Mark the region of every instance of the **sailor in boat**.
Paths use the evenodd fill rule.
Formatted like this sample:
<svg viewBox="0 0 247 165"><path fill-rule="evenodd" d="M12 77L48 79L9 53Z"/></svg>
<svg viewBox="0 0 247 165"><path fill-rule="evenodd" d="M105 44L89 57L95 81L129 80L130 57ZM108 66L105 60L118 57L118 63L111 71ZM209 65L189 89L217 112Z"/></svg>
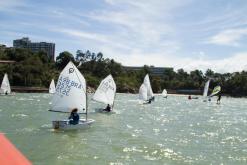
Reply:
<svg viewBox="0 0 247 165"><path fill-rule="evenodd" d="M217 104L220 104L221 96L221 94L218 95Z"/></svg>
<svg viewBox="0 0 247 165"><path fill-rule="evenodd" d="M109 104L106 105L108 106L104 109L103 110L107 112L110 112L111 110L111 108Z"/></svg>
<svg viewBox="0 0 247 165"><path fill-rule="evenodd" d="M7 92L6 90L5 95L8 95L8 91Z"/></svg>
<svg viewBox="0 0 247 165"><path fill-rule="evenodd" d="M155 97L153 95L151 98L151 101L154 101L155 99Z"/></svg>
<svg viewBox="0 0 247 165"><path fill-rule="evenodd" d="M80 119L78 112L77 114L78 109L77 108L73 108L75 109L72 109L71 113L68 119L69 119L69 124L71 124L75 125L79 123L79 117Z"/></svg>

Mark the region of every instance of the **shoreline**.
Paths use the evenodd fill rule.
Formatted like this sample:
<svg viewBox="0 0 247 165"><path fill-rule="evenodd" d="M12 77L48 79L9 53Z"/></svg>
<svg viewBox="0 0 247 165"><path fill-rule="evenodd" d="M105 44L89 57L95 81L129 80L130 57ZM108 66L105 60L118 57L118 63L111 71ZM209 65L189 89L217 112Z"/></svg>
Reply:
<svg viewBox="0 0 247 165"><path fill-rule="evenodd" d="M47 93L49 92L49 88L41 87L34 87L16 86L11 86L11 90L14 92L19 93ZM181 92L181 90L169 90L168 88L168 95L181 96L186 96L191 95L198 96L202 96L202 92L201 94L199 91L198 89L197 92ZM246 96L232 96L228 94L222 94L222 96L237 98L246 98ZM92 88L93 87L88 87L87 90L88 93L95 93L96 89ZM127 94L137 94L139 93L125 92L118 92L116 93ZM161 93L153 93L156 95L161 95Z"/></svg>

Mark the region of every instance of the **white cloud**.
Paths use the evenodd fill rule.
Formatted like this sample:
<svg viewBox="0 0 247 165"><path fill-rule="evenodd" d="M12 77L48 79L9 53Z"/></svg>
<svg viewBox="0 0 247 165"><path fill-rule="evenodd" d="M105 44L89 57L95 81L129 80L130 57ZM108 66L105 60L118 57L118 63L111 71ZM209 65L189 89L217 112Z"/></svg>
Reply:
<svg viewBox="0 0 247 165"><path fill-rule="evenodd" d="M140 0L104 0L100 6L87 11L87 6L82 7L82 3L78 3L78 8L65 8L59 4L56 6L41 6L42 10L36 11L35 3L27 3L27 0L0 0L0 9L6 8L8 14L22 16L23 19L10 22L7 19L2 26L2 34L7 35L4 31L16 32L18 37L27 34L32 40L36 39L38 41L47 38L46 41L53 37L56 42L56 49L60 51L63 50L76 51L76 49L89 49L93 51L102 51L105 57L113 58L125 65L148 65L174 67L175 69L184 68L188 71L196 69L206 70L208 67L219 72L238 71L236 70L246 69L246 65L241 62L246 61L246 53L234 54L230 57L228 53L220 47L214 46L215 50L211 50L211 45L200 44L206 40L206 44L239 46L247 33L247 29L243 28L246 23L245 10L234 10L230 9L225 11L220 10L221 14L212 13L208 14L208 10L201 16L187 17L198 12L193 2L191 6L188 5L195 0L188 0L184 1L176 0L156 0L152 1ZM229 57L219 60L212 60L209 53L213 51L220 53L225 54ZM22 8L15 8L23 5L29 10L22 10ZM215 31L221 31L217 35ZM190 56L183 56L188 53ZM18 26L18 30L13 29ZM235 47L235 50L241 47ZM243 49L238 51L240 53Z"/></svg>
<svg viewBox="0 0 247 165"><path fill-rule="evenodd" d="M221 45L238 46L239 44L239 42L238 41L242 39L246 34L247 36L247 29L228 29L230 30L226 30L222 31L214 36L210 38L209 39L207 42L208 43L216 44Z"/></svg>
<svg viewBox="0 0 247 165"><path fill-rule="evenodd" d="M204 71L208 69L212 69L213 71L221 73L241 71L243 70L247 70L247 52L243 52L234 54L230 57L222 59L215 60L207 58L204 54L204 52L199 52L198 54L198 58L184 57L179 57L169 53L170 52L163 52L163 54L157 53L153 53L145 54L145 52L141 52L138 50L134 50L130 52L127 54L115 51L106 47L101 47L101 48L106 55L112 57L118 61L119 61L124 65L131 66L135 66L152 65L162 67L172 67L176 70L182 68L187 71L191 71L197 69Z"/></svg>

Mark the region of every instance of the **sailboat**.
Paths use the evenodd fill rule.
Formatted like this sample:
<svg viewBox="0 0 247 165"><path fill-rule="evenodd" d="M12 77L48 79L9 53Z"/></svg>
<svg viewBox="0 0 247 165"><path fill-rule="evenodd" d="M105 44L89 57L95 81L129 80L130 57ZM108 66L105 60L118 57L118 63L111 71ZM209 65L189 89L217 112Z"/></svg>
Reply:
<svg viewBox="0 0 247 165"><path fill-rule="evenodd" d="M52 80L49 87L49 92L50 94L54 94L56 91L56 89L54 79L52 79Z"/></svg>
<svg viewBox="0 0 247 165"><path fill-rule="evenodd" d="M13 95L15 94L11 92L10 83L9 84L8 74L6 73L5 72L4 77L2 81L0 91L0 95Z"/></svg>
<svg viewBox="0 0 247 165"><path fill-rule="evenodd" d="M151 101L149 101L148 97L147 93L148 95L148 90L145 84L144 83L140 86L139 91L139 99L143 105L144 104L151 103Z"/></svg>
<svg viewBox="0 0 247 165"><path fill-rule="evenodd" d="M206 102L207 101L208 93L209 86L210 82L210 80L209 80L205 83L203 95L204 100L202 101Z"/></svg>
<svg viewBox="0 0 247 165"><path fill-rule="evenodd" d="M213 90L213 91L209 97L212 97L216 95L221 91L221 87L220 86L216 86Z"/></svg>
<svg viewBox="0 0 247 165"><path fill-rule="evenodd" d="M167 98L167 90L165 88L162 92L162 96L165 98Z"/></svg>
<svg viewBox="0 0 247 165"><path fill-rule="evenodd" d="M149 76L147 73L146 76L145 76L143 84L146 86L147 90L147 94L148 100L151 99L149 100L154 101L154 96L151 85L150 81Z"/></svg>
<svg viewBox="0 0 247 165"><path fill-rule="evenodd" d="M83 76L77 68L72 62L69 62L60 74L57 84L56 88L56 92L54 94L52 99L52 103L50 111L68 113L70 113L72 109L76 108L78 109L78 113L87 115L85 119L80 119L78 124L74 125L73 124L69 124L69 120L65 119L66 120L56 120L52 121L53 128L56 129L62 129L66 130L73 129L79 129L87 127L93 123L95 121L92 119L88 119L87 116L88 111L87 100L86 86L86 82Z"/></svg>
<svg viewBox="0 0 247 165"><path fill-rule="evenodd" d="M116 95L116 85L114 80L112 76L110 75L109 75L104 79L102 80L93 97L92 100L102 103L106 104L107 105L109 104L111 108L111 112L113 110L115 97ZM102 112L108 112L101 109L99 110Z"/></svg>

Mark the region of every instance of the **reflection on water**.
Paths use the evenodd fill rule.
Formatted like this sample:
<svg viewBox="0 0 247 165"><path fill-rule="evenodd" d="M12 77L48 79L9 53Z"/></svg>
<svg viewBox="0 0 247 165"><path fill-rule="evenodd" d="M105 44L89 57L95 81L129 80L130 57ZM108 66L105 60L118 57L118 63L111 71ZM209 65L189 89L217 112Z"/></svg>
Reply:
<svg viewBox="0 0 247 165"><path fill-rule="evenodd" d="M187 100L187 96L169 96L166 100L160 96L156 96L156 100L152 104L144 105L140 105L136 95L130 94L117 94L114 110L116 113L112 114L98 113L97 110L106 106L89 100L89 118L97 120L89 129L73 131L54 131L51 127L51 120L67 118L67 114L48 112L51 100L51 95L47 94L16 94L16 96L2 96L0 99L0 131L5 133L22 152L35 164L146 164L175 164L179 165L184 164L246 164L247 158L247 99L225 98L223 96L221 105L217 105L215 99L211 102L203 102L202 99L194 100Z"/></svg>

